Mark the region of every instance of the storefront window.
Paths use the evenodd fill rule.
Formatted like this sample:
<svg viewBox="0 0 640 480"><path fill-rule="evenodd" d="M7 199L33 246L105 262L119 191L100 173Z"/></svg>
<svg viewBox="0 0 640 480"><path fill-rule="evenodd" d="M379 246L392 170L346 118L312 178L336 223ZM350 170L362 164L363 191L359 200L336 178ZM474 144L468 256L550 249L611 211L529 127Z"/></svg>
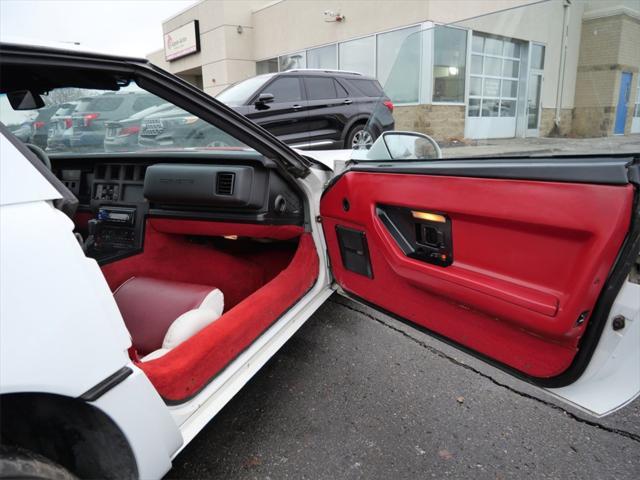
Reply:
<svg viewBox="0 0 640 480"><path fill-rule="evenodd" d="M419 27L417 26L377 35L377 78L383 87L386 94L395 103L418 103L419 97L420 55L421 55Z"/></svg>
<svg viewBox="0 0 640 480"><path fill-rule="evenodd" d="M531 68L543 70L544 66L544 61L545 47L537 44L533 44L531 52Z"/></svg>
<svg viewBox="0 0 640 480"><path fill-rule="evenodd" d="M354 71L366 75L375 76L375 50L376 44L375 35L345 42L339 44L339 68L342 70Z"/></svg>
<svg viewBox="0 0 640 480"><path fill-rule="evenodd" d="M336 69L338 65L337 58L337 45L329 45L313 49L307 50L307 68L318 69Z"/></svg>
<svg viewBox="0 0 640 480"><path fill-rule="evenodd" d="M256 62L256 73L257 75L269 73L273 73L278 72L278 58L269 59Z"/></svg>
<svg viewBox="0 0 640 480"><path fill-rule="evenodd" d="M433 102L447 102L460 103L464 102L466 59L467 31L455 28L438 26L434 30L434 67Z"/></svg>
<svg viewBox="0 0 640 480"><path fill-rule="evenodd" d="M306 54L305 50L300 52L294 53L288 55L284 55L279 57L279 71L285 71L293 69L299 69L306 68Z"/></svg>

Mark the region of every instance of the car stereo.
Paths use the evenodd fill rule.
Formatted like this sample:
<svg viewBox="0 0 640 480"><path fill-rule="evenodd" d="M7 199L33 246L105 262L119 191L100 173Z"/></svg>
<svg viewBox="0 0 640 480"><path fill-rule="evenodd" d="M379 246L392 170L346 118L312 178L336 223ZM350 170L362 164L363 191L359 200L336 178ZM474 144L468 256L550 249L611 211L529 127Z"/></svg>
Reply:
<svg viewBox="0 0 640 480"><path fill-rule="evenodd" d="M136 208L120 207L100 207L98 210L97 219L104 223L114 224L133 227L135 223Z"/></svg>

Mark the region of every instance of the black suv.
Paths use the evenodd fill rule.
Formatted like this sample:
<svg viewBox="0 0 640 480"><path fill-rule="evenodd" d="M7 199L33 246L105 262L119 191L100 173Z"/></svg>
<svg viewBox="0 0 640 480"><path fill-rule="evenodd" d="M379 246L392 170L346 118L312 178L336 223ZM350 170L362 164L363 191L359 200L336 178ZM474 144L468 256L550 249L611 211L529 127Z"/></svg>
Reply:
<svg viewBox="0 0 640 480"><path fill-rule="evenodd" d="M394 129L393 104L385 95L377 80L351 72L304 69L256 76L233 85L219 94L216 98L252 120L291 146L305 149L368 148L381 132ZM209 130L203 121L201 129L195 128L189 121L197 122L196 118L185 112L175 109L146 117L141 126L139 142L146 147L190 147L190 141L202 145L202 138L210 140L211 146L225 146L225 139L208 138ZM370 117L375 119L369 124Z"/></svg>
<svg viewBox="0 0 640 480"><path fill-rule="evenodd" d="M104 147L106 128L108 122L121 120L129 117L136 113L164 102L160 98L146 93L131 92L127 93L107 93L93 97L81 98L72 115L73 132L71 136L71 146L73 151L88 150L95 151Z"/></svg>

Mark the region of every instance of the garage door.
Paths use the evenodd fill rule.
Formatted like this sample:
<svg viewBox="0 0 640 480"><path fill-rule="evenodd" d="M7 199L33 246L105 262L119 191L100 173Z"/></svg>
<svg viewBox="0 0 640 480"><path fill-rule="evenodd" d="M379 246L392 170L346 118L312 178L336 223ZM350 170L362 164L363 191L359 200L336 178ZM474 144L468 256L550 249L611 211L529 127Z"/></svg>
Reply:
<svg viewBox="0 0 640 480"><path fill-rule="evenodd" d="M515 136L516 128L517 102L519 83L521 53L524 49L519 41L510 39L473 33L469 96L467 114L467 137L474 138L507 138Z"/></svg>

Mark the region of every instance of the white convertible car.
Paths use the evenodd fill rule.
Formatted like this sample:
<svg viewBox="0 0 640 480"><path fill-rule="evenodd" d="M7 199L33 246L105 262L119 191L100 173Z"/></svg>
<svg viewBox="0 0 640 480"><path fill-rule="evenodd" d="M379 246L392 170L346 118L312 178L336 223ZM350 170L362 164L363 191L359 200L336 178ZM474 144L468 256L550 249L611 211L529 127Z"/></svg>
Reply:
<svg viewBox="0 0 640 480"><path fill-rule="evenodd" d="M290 148L258 126L196 88L142 60L11 44L0 45L0 92L9 118L73 96L100 100L83 104L112 108L126 96L145 91L185 112L174 119L131 124L110 134L154 137L189 131L190 148L105 153L99 140L107 128L98 110L78 108L72 115L69 152L49 155L34 145L21 143L4 124L0 126L1 279L0 394L1 475L40 478L160 478L170 469L172 460L334 291L384 311L448 342L595 415L604 415L634 400L640 390L640 286L637 260L640 246L639 159L637 154L576 155L550 158L519 157L442 160L429 137L405 132L387 132L362 159L348 162L340 174Z"/></svg>

